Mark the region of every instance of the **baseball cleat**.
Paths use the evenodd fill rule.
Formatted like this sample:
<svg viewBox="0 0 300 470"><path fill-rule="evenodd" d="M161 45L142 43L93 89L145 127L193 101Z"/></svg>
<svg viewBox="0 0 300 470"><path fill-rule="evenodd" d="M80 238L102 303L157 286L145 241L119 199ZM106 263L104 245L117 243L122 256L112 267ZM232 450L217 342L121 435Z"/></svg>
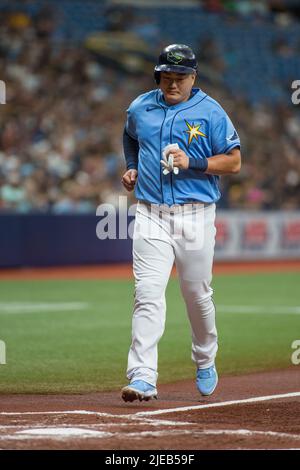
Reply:
<svg viewBox="0 0 300 470"><path fill-rule="evenodd" d="M153 398L157 399L157 391L156 387L142 380L137 380L132 382L127 386L122 389L122 399L126 402L132 402L135 400L144 401L148 401Z"/></svg>
<svg viewBox="0 0 300 470"><path fill-rule="evenodd" d="M215 367L214 365L210 367L205 369L198 369L197 372L196 383L198 390L203 396L207 396L212 394L214 391L217 385L218 381L218 375Z"/></svg>

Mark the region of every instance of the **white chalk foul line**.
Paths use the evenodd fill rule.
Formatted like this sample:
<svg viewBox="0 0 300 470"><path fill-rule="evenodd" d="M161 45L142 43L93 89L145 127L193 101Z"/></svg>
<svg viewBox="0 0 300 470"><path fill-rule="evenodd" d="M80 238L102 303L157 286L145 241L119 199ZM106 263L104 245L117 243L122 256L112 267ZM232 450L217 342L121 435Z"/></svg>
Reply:
<svg viewBox="0 0 300 470"><path fill-rule="evenodd" d="M114 433L108 432L99 431L91 430L83 428L65 427L45 427L41 428L29 429L20 431L16 434L20 435L33 436L40 438L45 437L51 437L55 439L58 438L64 437L68 438L73 437L85 437L83 438L91 437L95 438L95 437L99 438L110 437L114 435Z"/></svg>
<svg viewBox="0 0 300 470"><path fill-rule="evenodd" d="M145 416L151 416L212 408L222 407L248 403L254 403L279 399L298 397L300 396L300 392L292 392L283 394L255 397L244 399L221 402L168 409L140 412L129 415L117 415L86 410L35 412L0 412L1 415L63 415L93 415L112 418L125 418L133 420L142 421L143 417L145 422L150 422L151 420ZM59 427L49 426L48 427L34 426L26 429L25 426L20 426L20 431L10 434L0 436L0 441L11 440L54 439L73 439L77 438L87 439L92 438L96 439L111 438L123 438L124 433L116 432L109 432L102 429L110 425L101 424L102 430L89 429L86 427L77 427L63 426ZM154 431L127 432L125 437L135 439L140 439L148 437L157 437L183 435L191 435L201 437L208 435L248 436L253 437L259 436L300 440L300 435L270 431L259 431L244 429L232 430L216 429L196 431L196 430L170 430ZM157 424L170 426L178 424L180 422L164 420L154 420ZM186 425L191 425L194 423L183 423ZM7 429L11 429L8 424Z"/></svg>
<svg viewBox="0 0 300 470"><path fill-rule="evenodd" d="M70 410L66 411L45 411L13 412L0 412L0 415L7 416L11 416L52 415L85 415L102 417L107 418L124 419L128 422L123 424L119 424L110 423L110 426L116 425L120 426L128 426L131 424L127 421L132 421L134 425L141 424L152 426L194 426L195 424L190 422L178 421L165 420L153 419L145 418L136 416L136 414L116 414L118 415L102 412L91 411L83 410ZM0 425L0 430L2 427Z"/></svg>
<svg viewBox="0 0 300 470"><path fill-rule="evenodd" d="M115 418L127 416L127 415L115 415L113 414L100 412L84 410L69 410L65 411L39 411L17 412L0 412L0 415L7 416L12 416L41 415L95 415L101 417L106 417ZM129 418L133 415L128 415Z"/></svg>
<svg viewBox="0 0 300 470"><path fill-rule="evenodd" d="M95 439L112 438L124 438L141 439L149 437L180 436L186 436L201 437L213 435L243 436L246 437L260 437L283 438L300 440L300 435L268 431L258 431L246 429L229 430L227 429L216 429L196 431L188 430L145 431L125 433L89 430L89 429L77 427L45 427L43 428L30 428L11 434L0 436L0 440L19 440L46 439L58 440L71 439L76 439L80 438L87 439L91 438Z"/></svg>
<svg viewBox="0 0 300 470"><path fill-rule="evenodd" d="M270 431L260 431L244 429L241 429L237 430L208 430L202 431L206 434L213 435L220 435L224 434L229 435L234 435L255 436L262 436L266 437L266 436L278 438L288 438L300 440L300 434L294 434L278 432Z"/></svg>
<svg viewBox="0 0 300 470"><path fill-rule="evenodd" d="M294 392L290 393L264 396L248 398L248 399L233 400L200 405L196 405L167 409L163 409L151 411L139 412L135 413L135 416L152 416L164 414L184 412L185 411L189 411L205 409L221 407L250 403L255 403L263 401L267 401L279 399L286 398L300 397L300 392Z"/></svg>
<svg viewBox="0 0 300 470"><path fill-rule="evenodd" d="M255 397L245 399L233 400L221 402L216 402L208 404L196 405L166 409L162 409L151 411L138 412L133 414L113 414L94 411L80 410L54 411L39 411L17 412L0 412L0 415L7 416L45 415L93 415L101 417L118 418L126 419L130 420L142 417L181 412L213 408L229 406L248 403L254 403L279 399L298 397L300 397L300 390L299 392L295 392L265 396ZM175 425L175 422L171 423Z"/></svg>

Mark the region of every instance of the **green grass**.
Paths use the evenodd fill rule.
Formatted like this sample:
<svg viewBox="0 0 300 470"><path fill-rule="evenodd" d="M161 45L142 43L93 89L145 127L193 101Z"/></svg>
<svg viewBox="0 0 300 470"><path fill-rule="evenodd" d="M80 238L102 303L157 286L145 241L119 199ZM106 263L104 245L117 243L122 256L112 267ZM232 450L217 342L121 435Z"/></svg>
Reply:
<svg viewBox="0 0 300 470"><path fill-rule="evenodd" d="M124 385L128 349L130 344L133 281L99 281L91 280L73 281L0 281L0 303L21 302L39 303L82 302L88 303L88 308L79 311L59 312L0 313L0 339L6 342L6 365L0 365L0 393L78 393L114 389ZM265 306L269 312L272 306L299 306L300 273L275 274L215 276L213 284L215 293L214 298L217 308L217 324L219 335L218 369L221 374L237 374L255 370L265 370L291 366L291 343L296 339L300 339L300 314L244 313L225 313L220 306ZM159 383L194 377L194 366L190 358L190 330L177 280L171 279L167 291L167 318L165 334L159 345Z"/></svg>

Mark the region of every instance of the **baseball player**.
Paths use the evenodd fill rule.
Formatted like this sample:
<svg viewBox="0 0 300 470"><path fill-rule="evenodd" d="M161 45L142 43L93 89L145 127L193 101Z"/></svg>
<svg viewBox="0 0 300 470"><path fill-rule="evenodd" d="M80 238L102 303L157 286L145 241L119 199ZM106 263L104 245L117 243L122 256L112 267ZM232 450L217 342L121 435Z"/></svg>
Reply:
<svg viewBox="0 0 300 470"><path fill-rule="evenodd" d="M218 182L220 175L235 174L240 171L241 161L239 136L227 114L217 102L200 89L194 87L197 71L197 62L192 49L186 45L174 44L163 49L153 73L158 88L137 97L128 108L123 140L127 169L121 181L128 191L134 190L138 200L133 241L133 268L135 279L135 295L132 325L132 341L128 357L127 377L131 383L122 389L123 401L146 400L157 397L157 345L164 331L166 310L165 291L174 262L175 262L192 332L192 359L196 366L196 385L201 395L211 395L217 386L218 378L215 362L218 345L211 285L215 237L215 203L220 197Z"/></svg>

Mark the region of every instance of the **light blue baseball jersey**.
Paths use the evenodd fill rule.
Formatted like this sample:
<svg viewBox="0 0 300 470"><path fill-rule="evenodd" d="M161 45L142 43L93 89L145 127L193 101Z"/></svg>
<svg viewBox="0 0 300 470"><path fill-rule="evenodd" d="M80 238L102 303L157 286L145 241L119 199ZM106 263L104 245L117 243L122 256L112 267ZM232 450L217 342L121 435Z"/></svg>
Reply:
<svg viewBox="0 0 300 470"><path fill-rule="evenodd" d="M218 183L220 177L206 174L197 169L180 170L178 175L171 173L164 175L161 166L162 152L165 146L175 142L187 155L196 159L207 158L219 154L227 153L232 149L240 146L240 139L230 119L222 107L213 99L199 89L194 88L190 100L174 105L167 105L160 89L154 90L141 95L132 102L127 111L126 130L130 137L138 141L139 145L138 164L138 177L135 189L135 195L138 200L156 204L166 204L170 206L174 204L182 204L197 201L208 203L216 202L221 196Z"/></svg>

